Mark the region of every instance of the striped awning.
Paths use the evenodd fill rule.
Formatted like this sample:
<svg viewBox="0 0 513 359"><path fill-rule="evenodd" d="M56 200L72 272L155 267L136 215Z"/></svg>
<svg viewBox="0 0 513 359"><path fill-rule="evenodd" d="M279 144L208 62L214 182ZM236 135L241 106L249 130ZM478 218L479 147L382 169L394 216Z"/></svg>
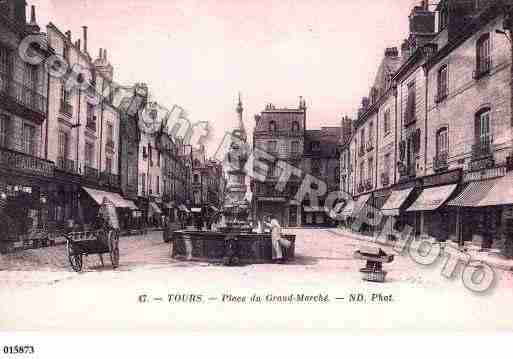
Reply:
<svg viewBox="0 0 513 359"><path fill-rule="evenodd" d="M381 214L388 216L399 216L401 207L410 195L414 188L411 188L394 191L392 193L381 209Z"/></svg>
<svg viewBox="0 0 513 359"><path fill-rule="evenodd" d="M503 177L497 180L494 185L491 189L482 200L478 203L477 207L493 206L508 205L513 205L513 172L509 172Z"/></svg>
<svg viewBox="0 0 513 359"><path fill-rule="evenodd" d="M127 200L117 193L110 192L98 190L86 187L82 187L96 203L100 205L103 203L103 199L106 198L111 202L118 208L129 208L134 210L138 210L137 206L135 205L133 201Z"/></svg>
<svg viewBox="0 0 513 359"><path fill-rule="evenodd" d="M347 205L342 212L341 215L346 217L351 216L355 216L355 217L359 215L359 213L367 203L369 200L371 196L370 194L360 196L356 201L349 201Z"/></svg>
<svg viewBox="0 0 513 359"><path fill-rule="evenodd" d="M447 185L428 188L424 189L417 199L406 211L432 211L437 209L443 205L449 198L453 193L457 186L457 184L450 184L452 185Z"/></svg>
<svg viewBox="0 0 513 359"><path fill-rule="evenodd" d="M448 206L467 207L474 207L479 206L479 203L484 200L488 193L492 190L499 180L500 179L491 179L487 180L469 183L459 195L447 204Z"/></svg>

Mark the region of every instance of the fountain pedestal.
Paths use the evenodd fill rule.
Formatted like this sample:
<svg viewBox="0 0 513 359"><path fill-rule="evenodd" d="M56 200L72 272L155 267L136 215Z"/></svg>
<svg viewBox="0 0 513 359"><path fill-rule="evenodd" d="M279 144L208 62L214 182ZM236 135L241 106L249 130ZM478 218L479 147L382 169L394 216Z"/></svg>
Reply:
<svg viewBox="0 0 513 359"><path fill-rule="evenodd" d="M173 256L179 259L214 261L222 261L231 256L230 251L234 250L238 252L237 256L241 264L267 263L272 261L272 248L271 235L266 233L262 234L241 232L239 233L231 231L227 233L217 232L187 231L175 231L174 235ZM282 235L291 242L290 248L283 248L283 255L285 260L289 261L294 259L295 255L295 235ZM236 246L239 248L232 248Z"/></svg>

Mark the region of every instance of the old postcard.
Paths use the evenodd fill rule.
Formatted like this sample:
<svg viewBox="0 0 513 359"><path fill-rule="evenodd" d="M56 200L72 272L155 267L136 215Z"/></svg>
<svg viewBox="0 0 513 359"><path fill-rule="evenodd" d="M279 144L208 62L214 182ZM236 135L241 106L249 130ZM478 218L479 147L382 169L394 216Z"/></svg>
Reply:
<svg viewBox="0 0 513 359"><path fill-rule="evenodd" d="M0 6L0 331L79 332L162 332L238 330L269 331L343 330L352 332L513 330L513 127L513 0L406 0L174 1L2 0ZM2 342L1 355L31 355L39 349L30 343Z"/></svg>

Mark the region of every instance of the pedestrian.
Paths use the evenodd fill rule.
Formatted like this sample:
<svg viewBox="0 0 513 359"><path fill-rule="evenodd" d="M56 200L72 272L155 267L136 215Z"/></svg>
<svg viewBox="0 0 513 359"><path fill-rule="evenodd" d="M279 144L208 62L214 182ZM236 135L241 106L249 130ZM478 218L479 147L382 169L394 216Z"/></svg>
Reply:
<svg viewBox="0 0 513 359"><path fill-rule="evenodd" d="M282 248L289 248L291 244L290 242L282 237L282 228L278 220L275 216L268 216L269 221L265 223L271 230L272 252L272 257L273 261L280 262L284 260L283 256L283 252Z"/></svg>

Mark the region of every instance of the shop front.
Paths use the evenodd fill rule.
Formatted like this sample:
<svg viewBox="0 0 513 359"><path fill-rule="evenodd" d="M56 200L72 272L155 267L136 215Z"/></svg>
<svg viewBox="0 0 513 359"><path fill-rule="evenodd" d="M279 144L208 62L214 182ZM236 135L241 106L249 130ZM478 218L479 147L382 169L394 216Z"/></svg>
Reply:
<svg viewBox="0 0 513 359"><path fill-rule="evenodd" d="M8 247L15 242L32 243L48 239L49 208L51 187L55 169L54 163L18 152L2 148L0 154L0 250Z"/></svg>
<svg viewBox="0 0 513 359"><path fill-rule="evenodd" d="M470 173L465 176L466 184L461 193L448 204L455 209L457 216L458 231L456 240L461 246L469 242L480 247L484 250L497 249L509 257L513 256L512 250L513 230L513 172L506 173L505 168L499 170L495 168L487 171L481 171L478 175Z"/></svg>

